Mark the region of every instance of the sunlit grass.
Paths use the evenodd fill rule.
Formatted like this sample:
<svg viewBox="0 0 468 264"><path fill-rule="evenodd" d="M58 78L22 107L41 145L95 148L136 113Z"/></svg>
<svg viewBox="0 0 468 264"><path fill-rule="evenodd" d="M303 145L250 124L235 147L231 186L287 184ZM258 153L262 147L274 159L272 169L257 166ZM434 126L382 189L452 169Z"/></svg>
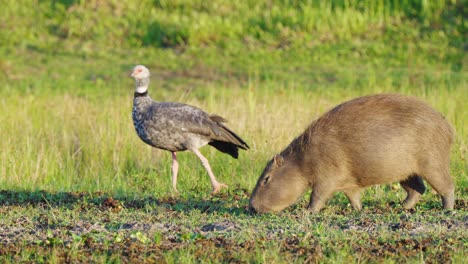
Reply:
<svg viewBox="0 0 468 264"><path fill-rule="evenodd" d="M0 12L0 262L97 263L141 262L200 263L234 262L263 263L319 262L332 263L462 262L466 257L466 202L468 198L468 107L467 63L463 1L363 0L309 1L188 1L184 0L168 1L19 1L5 0ZM442 211L440 197L429 187L414 210L402 210L400 203L406 195L398 183L367 188L363 196L363 211L355 212L342 192L335 194L320 213L314 215L306 210L310 191L297 203L278 215L251 215L246 210L250 193L267 161L284 148L314 119L341 102L360 96L375 93L399 93L421 98L443 114L456 130L456 138L452 150L450 170L456 185L456 210ZM208 146L200 149L210 162L218 179L231 187L217 196L211 196L209 178L197 158L190 152L179 152L178 196L171 191L170 153L147 146L136 136L131 118L134 84L129 75L134 64L148 65L152 73L151 97L159 101L177 101L193 105L229 119L227 124L252 147L236 160ZM217 223L226 230L214 230Z"/></svg>
<svg viewBox="0 0 468 264"><path fill-rule="evenodd" d="M81 70L75 65L73 73L65 68L55 70L54 74L70 79L66 82L56 78L48 79L47 75L40 75L32 91L22 91L22 81L10 82L9 95L0 99L2 116L1 167L0 182L5 188L40 189L65 191L76 190L120 192L129 193L144 191L160 196L170 194L170 156L168 152L153 149L141 142L135 134L130 115L134 85L127 72L126 66L122 65L105 74L102 68L94 66L96 70ZM290 72L289 77L272 75L271 79L263 80L253 75L246 80L226 75L227 80L223 80L223 72L213 72L214 81L206 80L207 73L191 69L186 83L181 82L184 77L176 74L166 76L154 66L150 94L157 101L181 101L223 116L229 120L228 125L249 143L251 150L241 152L239 161L208 147L201 149L210 161L217 176L227 184L252 189L258 176L267 160L275 153L279 152L313 120L338 103L364 94L397 92L422 98L445 115L455 128L457 136L452 155L452 173L458 185L466 186L466 126L467 112L464 102L466 98L466 81L463 76L451 82L446 75L423 71L413 85L405 79L411 74L400 69L402 75L392 75L382 78L377 77L384 74L377 69L353 72L362 76L361 81L338 65L327 65L333 74L330 80L314 83L310 76L301 72ZM180 190L188 190L190 186L208 191L208 178L195 156L190 153L181 153ZM49 63L55 64L53 57ZM90 62L77 62L85 65Z"/></svg>

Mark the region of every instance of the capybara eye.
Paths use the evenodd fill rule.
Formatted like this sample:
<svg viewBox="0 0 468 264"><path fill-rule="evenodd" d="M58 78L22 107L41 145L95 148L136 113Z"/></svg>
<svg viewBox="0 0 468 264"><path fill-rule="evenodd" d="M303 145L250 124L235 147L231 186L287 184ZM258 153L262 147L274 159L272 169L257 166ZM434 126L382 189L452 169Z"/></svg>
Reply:
<svg viewBox="0 0 468 264"><path fill-rule="evenodd" d="M267 184L269 180L269 178L271 177L267 176L264 178L264 184Z"/></svg>

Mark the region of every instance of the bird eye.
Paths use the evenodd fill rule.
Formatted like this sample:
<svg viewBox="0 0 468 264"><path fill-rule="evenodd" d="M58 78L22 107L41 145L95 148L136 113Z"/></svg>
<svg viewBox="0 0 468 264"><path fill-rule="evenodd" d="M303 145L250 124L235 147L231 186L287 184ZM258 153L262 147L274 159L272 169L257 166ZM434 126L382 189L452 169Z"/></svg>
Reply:
<svg viewBox="0 0 468 264"><path fill-rule="evenodd" d="M141 68L139 69L137 69L137 71L138 73L143 71L142 70Z"/></svg>

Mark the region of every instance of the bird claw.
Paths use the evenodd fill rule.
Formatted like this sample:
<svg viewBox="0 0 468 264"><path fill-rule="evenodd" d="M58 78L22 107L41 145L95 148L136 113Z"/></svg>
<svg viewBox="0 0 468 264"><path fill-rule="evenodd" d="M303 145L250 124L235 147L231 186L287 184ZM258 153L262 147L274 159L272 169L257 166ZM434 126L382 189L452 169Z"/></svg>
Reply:
<svg viewBox="0 0 468 264"><path fill-rule="evenodd" d="M216 194L223 188L228 188L228 185L227 185L223 183L219 183L221 184L217 184L216 186L213 186L213 189L212 194Z"/></svg>

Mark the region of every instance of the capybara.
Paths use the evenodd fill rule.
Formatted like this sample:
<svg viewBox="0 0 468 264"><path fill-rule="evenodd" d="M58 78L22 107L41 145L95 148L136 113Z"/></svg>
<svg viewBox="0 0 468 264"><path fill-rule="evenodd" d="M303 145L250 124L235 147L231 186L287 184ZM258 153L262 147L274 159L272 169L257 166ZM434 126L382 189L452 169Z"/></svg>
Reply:
<svg viewBox="0 0 468 264"><path fill-rule="evenodd" d="M429 183L442 197L442 204L445 209L454 209L454 185L449 173L450 149L453 139L453 132L451 126L441 114L424 102L416 98L392 94L381 94L361 97L343 103L335 107L313 122L301 135L297 137L281 152L268 162L256 185L250 199L250 209L256 212L278 212L296 202L308 188L313 188L308 209L317 213L335 191L343 191L356 211L362 208L360 198L362 189L373 185L399 182L408 194L404 202L404 208L413 208L425 190L423 179Z"/></svg>

